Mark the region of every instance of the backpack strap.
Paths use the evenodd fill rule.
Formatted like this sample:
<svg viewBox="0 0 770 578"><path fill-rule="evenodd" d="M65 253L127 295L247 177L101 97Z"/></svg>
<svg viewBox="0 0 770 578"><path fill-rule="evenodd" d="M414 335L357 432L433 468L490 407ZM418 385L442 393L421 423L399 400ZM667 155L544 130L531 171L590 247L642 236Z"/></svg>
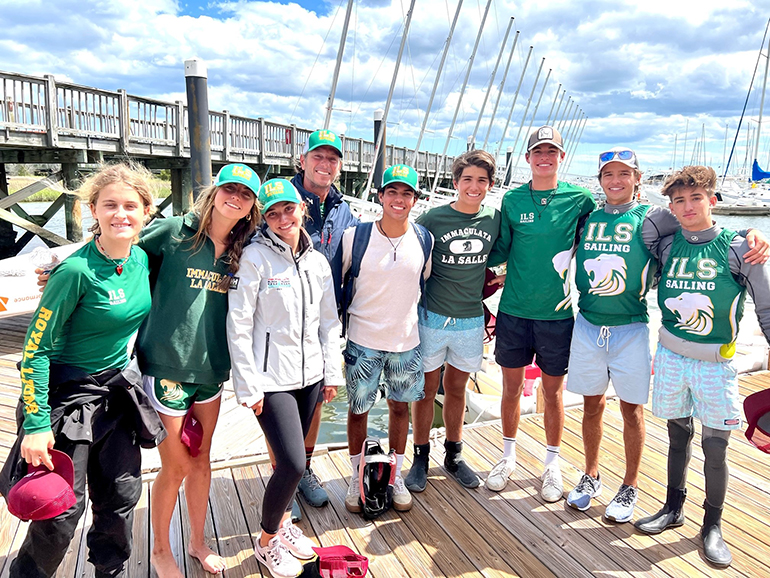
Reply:
<svg viewBox="0 0 770 578"><path fill-rule="evenodd" d="M427 301L425 289L425 271L428 263L431 258L432 242L430 233L426 227L416 223L411 223L419 240L423 253L424 261L419 280L421 295L420 300L422 307L425 312L425 317L427 320Z"/></svg>
<svg viewBox="0 0 770 578"><path fill-rule="evenodd" d="M370 239L372 228L372 222L359 223L355 228L351 254L351 266L345 274L343 282L340 309L342 324L342 337L346 335L348 324L348 315L347 311L352 299L354 281L360 273L361 263Z"/></svg>

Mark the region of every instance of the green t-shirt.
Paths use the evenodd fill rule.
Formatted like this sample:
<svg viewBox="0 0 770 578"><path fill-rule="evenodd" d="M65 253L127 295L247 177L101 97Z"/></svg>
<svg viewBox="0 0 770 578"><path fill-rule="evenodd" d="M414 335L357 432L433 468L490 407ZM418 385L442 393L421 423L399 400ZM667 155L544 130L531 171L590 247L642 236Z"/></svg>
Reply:
<svg viewBox="0 0 770 578"><path fill-rule="evenodd" d="M646 246L642 237L642 227L650 205L639 205L623 213L607 212L607 204L604 209L598 209L591 214L585 223L576 254L576 285L580 293L578 303L581 314L591 323L598 326L616 326L639 322L648 323L646 295L657 271L657 262Z"/></svg>
<svg viewBox="0 0 770 578"><path fill-rule="evenodd" d="M555 320L566 319L572 316L570 288L570 266L579 219L595 209L596 204L588 190L559 181L557 188L549 191L532 191L529 183L507 192L503 199L501 208L502 218L499 238L489 258L489 266L495 266L507 261L507 277L499 305L499 310L509 315L536 320Z"/></svg>
<svg viewBox="0 0 770 578"><path fill-rule="evenodd" d="M482 295L488 256L498 236L500 227L500 212L490 207L483 207L475 214L461 213L448 204L431 209L416 220L431 232L435 240L432 255L431 274L426 283L427 309L445 316L459 318L469 318L483 316Z"/></svg>
<svg viewBox="0 0 770 578"><path fill-rule="evenodd" d="M700 343L725 344L735 341L743 311L746 288L737 282L730 269L728 253L731 242L736 233L724 229L712 241L702 244L688 243L680 230L675 235L670 252L661 272L661 279L658 289L658 301L662 316L662 324L670 332L680 338Z"/></svg>
<svg viewBox="0 0 770 578"><path fill-rule="evenodd" d="M138 245L148 253L151 273L152 291L152 310L140 330L137 345L139 363L143 373L180 382L206 384L221 383L229 378L230 360L226 337L227 293L218 291L219 280L228 272L228 264L224 258L215 259L215 245L207 237L199 249L193 249L192 238L198 228L198 217L191 212L183 217L157 219L143 231Z"/></svg>
<svg viewBox="0 0 770 578"><path fill-rule="evenodd" d="M147 256L141 248L133 247L120 275L116 271L116 263L100 253L92 240L72 254L53 271L28 329L21 366L22 396L25 415L23 427L26 433L39 433L51 430L49 396L49 368L52 363L70 365L92 374L113 368L122 369L129 363L128 344L150 309L150 289Z"/></svg>

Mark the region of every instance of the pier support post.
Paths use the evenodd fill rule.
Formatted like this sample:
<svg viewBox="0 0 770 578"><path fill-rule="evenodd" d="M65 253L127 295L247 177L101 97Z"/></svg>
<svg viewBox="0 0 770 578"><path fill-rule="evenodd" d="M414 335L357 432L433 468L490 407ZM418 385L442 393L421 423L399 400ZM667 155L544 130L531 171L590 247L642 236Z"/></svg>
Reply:
<svg viewBox="0 0 770 578"><path fill-rule="evenodd" d="M193 194L191 172L189 168L171 168L171 183L172 209L174 215L181 215L189 212L193 201Z"/></svg>
<svg viewBox="0 0 770 578"><path fill-rule="evenodd" d="M5 221L0 221L0 259L6 258L14 256L14 247L16 235L11 224ZM9 195L6 169L4 163L0 163L0 199Z"/></svg>
<svg viewBox="0 0 770 578"><path fill-rule="evenodd" d="M65 199L64 206L65 214L66 236L68 240L75 242L79 242L83 240L81 206L80 199L77 195L71 194L65 194ZM80 184L77 174L77 164L73 163L62 163L61 165L64 183L67 190L72 191L77 190Z"/></svg>
<svg viewBox="0 0 770 578"><path fill-rule="evenodd" d="M208 100L207 93L207 69L205 64L201 59L194 58L184 61L188 107L188 120L190 140L190 166L193 189L193 195L196 199L202 189L212 184L212 175Z"/></svg>
<svg viewBox="0 0 770 578"><path fill-rule="evenodd" d="M510 185L511 181L512 173L512 160L511 158L513 154L513 147L507 147L506 152L506 159L505 164L506 170L504 178L504 184L506 187Z"/></svg>
<svg viewBox="0 0 770 578"><path fill-rule="evenodd" d="M382 137L380 141L380 147L373 161L373 167L372 188L379 190L382 185L382 176L385 169L385 161L386 157L385 153L387 145L387 138L386 127L383 121L384 112L381 108L374 111L374 143L378 142L380 131L382 131ZM368 190L364 193L368 194Z"/></svg>

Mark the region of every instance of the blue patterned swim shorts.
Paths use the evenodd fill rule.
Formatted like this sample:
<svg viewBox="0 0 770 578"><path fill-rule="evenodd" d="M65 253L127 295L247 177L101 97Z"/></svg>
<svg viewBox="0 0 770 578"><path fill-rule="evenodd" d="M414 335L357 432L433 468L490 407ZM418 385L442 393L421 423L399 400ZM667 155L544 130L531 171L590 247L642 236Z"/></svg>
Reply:
<svg viewBox="0 0 770 578"><path fill-rule="evenodd" d="M403 352L389 352L363 347L349 340L343 355L345 363L345 373L350 409L353 414L367 413L375 403L378 390L382 386L387 399L399 402L412 402L422 400L424 396L424 378L421 351L419 347Z"/></svg>

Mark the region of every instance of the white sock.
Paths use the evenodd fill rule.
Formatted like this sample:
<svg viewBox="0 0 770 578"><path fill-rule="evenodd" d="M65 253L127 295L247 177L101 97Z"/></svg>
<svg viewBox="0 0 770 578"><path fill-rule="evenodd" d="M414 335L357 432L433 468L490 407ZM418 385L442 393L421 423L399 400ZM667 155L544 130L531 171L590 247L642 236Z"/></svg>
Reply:
<svg viewBox="0 0 770 578"><path fill-rule="evenodd" d="M404 458L404 454L396 454L396 475L397 477L401 477L401 472L403 464Z"/></svg>
<svg viewBox="0 0 770 578"><path fill-rule="evenodd" d="M503 453L503 459L509 459L515 462L516 458L516 438L503 437L504 446Z"/></svg>
<svg viewBox="0 0 770 578"><path fill-rule="evenodd" d="M353 475L357 475L362 455L360 452L359 454L350 456L350 459L352 467L352 471Z"/></svg>
<svg viewBox="0 0 770 578"><path fill-rule="evenodd" d="M547 445L547 450L544 465L546 468L554 462L558 468L558 459L560 450L560 446L553 446Z"/></svg>

